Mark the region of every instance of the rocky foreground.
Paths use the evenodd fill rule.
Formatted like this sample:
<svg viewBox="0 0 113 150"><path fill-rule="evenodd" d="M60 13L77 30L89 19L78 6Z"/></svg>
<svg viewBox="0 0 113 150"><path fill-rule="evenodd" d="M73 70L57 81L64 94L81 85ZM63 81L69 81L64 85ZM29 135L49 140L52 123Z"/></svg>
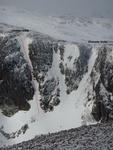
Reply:
<svg viewBox="0 0 113 150"><path fill-rule="evenodd" d="M84 126L74 129L67 130L56 133L45 135L38 136L33 139L29 141L25 142L6 148L1 148L1 150L113 150L113 123L109 122L109 123L100 124L88 126Z"/></svg>

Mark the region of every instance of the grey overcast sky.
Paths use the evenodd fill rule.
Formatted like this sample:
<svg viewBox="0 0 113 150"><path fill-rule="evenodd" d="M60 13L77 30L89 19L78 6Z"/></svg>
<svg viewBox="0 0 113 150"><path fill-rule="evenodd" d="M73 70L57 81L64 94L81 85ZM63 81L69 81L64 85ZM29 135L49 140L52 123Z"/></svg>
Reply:
<svg viewBox="0 0 113 150"><path fill-rule="evenodd" d="M101 17L112 18L113 20L113 0L0 0L0 6L5 5L10 6L14 6L22 9L24 8L33 11L41 12L42 13L52 15L71 15L81 17L79 16L85 17L83 16L90 17Z"/></svg>

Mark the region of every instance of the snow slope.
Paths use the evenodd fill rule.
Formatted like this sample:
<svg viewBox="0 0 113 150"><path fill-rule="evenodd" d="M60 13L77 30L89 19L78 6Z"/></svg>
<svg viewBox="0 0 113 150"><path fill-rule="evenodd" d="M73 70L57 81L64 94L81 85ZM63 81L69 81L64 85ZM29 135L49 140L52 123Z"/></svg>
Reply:
<svg viewBox="0 0 113 150"><path fill-rule="evenodd" d="M87 18L61 17L49 16L45 16L40 14L32 13L26 10L17 9L12 7L4 7L0 6L0 22L5 23L12 25L28 28L32 30L40 32L51 36L58 39L59 41L59 39L76 42L78 41L82 41L82 42L90 40L112 40L113 38L113 20L101 18Z"/></svg>

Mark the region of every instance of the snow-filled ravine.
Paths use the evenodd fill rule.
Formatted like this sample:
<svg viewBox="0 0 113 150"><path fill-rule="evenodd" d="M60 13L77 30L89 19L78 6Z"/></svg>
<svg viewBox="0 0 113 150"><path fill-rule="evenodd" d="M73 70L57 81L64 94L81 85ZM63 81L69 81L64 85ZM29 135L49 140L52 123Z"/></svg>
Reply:
<svg viewBox="0 0 113 150"><path fill-rule="evenodd" d="M92 106L93 102L86 103L87 101L87 94L86 90L90 88L90 85L88 81L91 70L94 64L95 60L97 56L95 47L92 52L93 52L91 57L89 61L88 70L88 71L84 76L79 85L79 88L75 91L74 91L69 94L66 93L66 88L64 75L61 74L59 66L60 58L60 53L53 53L53 61L51 69L48 72L45 80L47 80L53 77L57 79L58 77L59 79L59 86L61 91L60 96L61 103L60 101L60 103L53 111L45 113L40 107L40 103L39 101L40 97L39 88L38 82L33 77L33 82L35 89L35 94L33 100L30 101L31 109L28 111L20 111L13 116L12 117L8 117L4 116L1 112L0 117L0 124L1 130L3 126L3 131L6 133L10 134L10 135L15 132L16 133L20 128L26 124L28 125L28 129L26 130L25 134L23 133L15 135L15 138L13 138L7 139L4 135L0 134L0 144L1 146L14 144L31 139L37 135L52 133L63 130L78 127L84 124L91 124L96 123L91 115ZM32 64L28 54L29 54L28 45L32 40L31 38L27 37L26 33L24 33L17 36L17 40L18 40L21 46L21 51L25 57L32 71ZM78 46L67 42L65 45L64 59L64 63L68 63L67 64L69 68L73 68L73 59L71 60L72 62L68 62L67 56L73 56L77 58L79 57L79 50Z"/></svg>

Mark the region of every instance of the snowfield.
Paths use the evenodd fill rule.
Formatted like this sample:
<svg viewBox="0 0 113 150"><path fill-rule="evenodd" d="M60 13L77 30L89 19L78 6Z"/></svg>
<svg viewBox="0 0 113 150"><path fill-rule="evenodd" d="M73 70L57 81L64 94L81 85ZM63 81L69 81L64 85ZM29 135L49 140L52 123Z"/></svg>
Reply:
<svg viewBox="0 0 113 150"><path fill-rule="evenodd" d="M49 35L59 40L63 40L77 42L85 42L89 40L112 40L113 38L113 20L101 18L87 18L61 17L49 16L45 16L40 14L36 14L36 12L32 13L26 10L17 9L12 7L4 7L0 6L0 21L1 23L5 23L16 26L23 27Z"/></svg>

